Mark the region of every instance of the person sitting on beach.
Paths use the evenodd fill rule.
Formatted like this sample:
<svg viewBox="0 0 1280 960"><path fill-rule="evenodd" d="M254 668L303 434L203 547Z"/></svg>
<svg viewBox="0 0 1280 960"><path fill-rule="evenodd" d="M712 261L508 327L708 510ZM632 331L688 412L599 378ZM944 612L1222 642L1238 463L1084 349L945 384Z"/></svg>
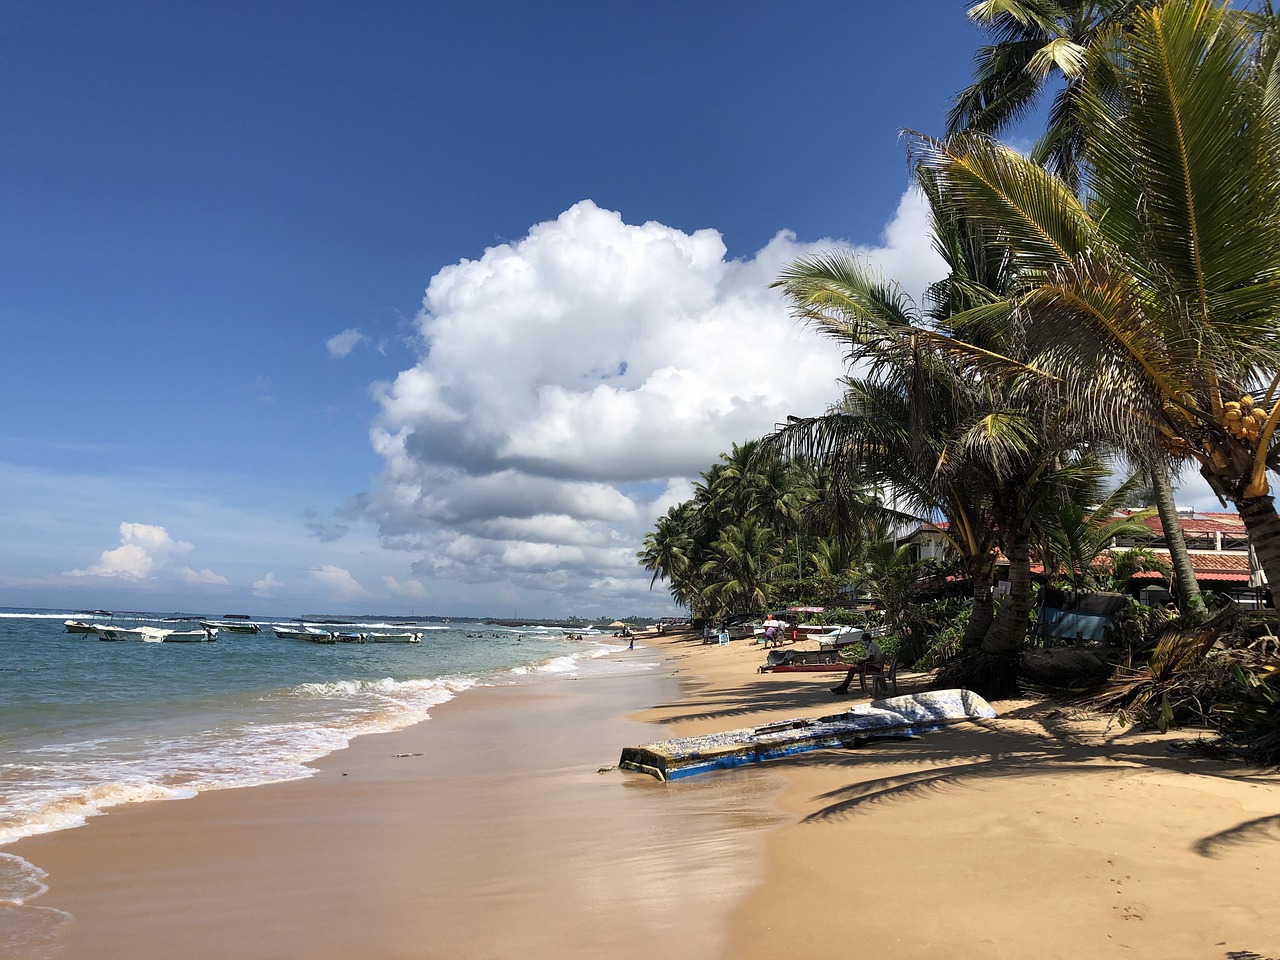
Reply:
<svg viewBox="0 0 1280 960"><path fill-rule="evenodd" d="M831 688L831 693L842 694L848 692L849 687L854 678L863 675L868 667L878 670L883 670L885 659L884 651L874 639L867 638L863 640L865 647L864 659L851 667L840 684Z"/></svg>

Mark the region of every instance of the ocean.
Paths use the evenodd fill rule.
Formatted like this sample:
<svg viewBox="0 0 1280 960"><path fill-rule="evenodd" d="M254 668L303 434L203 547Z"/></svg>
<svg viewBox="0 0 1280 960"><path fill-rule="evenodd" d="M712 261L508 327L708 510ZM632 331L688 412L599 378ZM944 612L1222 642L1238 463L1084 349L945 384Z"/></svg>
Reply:
<svg viewBox="0 0 1280 960"><path fill-rule="evenodd" d="M422 643L340 643L329 645L277 638L265 619L258 634L219 633L214 643L103 642L94 634L67 634L64 620L90 618L65 610L0 608L0 908L21 906L45 890L39 870L2 849L25 836L74 827L116 805L149 800L189 797L203 791L249 786L310 776L308 762L343 748L354 736L399 729L428 718L431 709L478 685L521 683L630 668L606 658L626 646L609 634L587 633L575 641L559 629L498 627L477 622L421 623ZM355 632L406 628L401 622L360 621L332 629ZM196 622L165 627L196 628Z"/></svg>

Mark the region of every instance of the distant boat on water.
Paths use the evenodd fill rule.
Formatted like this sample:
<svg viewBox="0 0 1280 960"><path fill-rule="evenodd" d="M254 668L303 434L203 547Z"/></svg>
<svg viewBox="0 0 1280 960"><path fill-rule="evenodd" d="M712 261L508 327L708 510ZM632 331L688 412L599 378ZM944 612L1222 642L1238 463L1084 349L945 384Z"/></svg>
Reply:
<svg viewBox="0 0 1280 960"><path fill-rule="evenodd" d="M257 634L260 630L259 624L253 622L248 615L238 614L228 614L219 620L200 621L202 627L208 629L223 630L228 632L246 634Z"/></svg>
<svg viewBox="0 0 1280 960"><path fill-rule="evenodd" d="M66 633L85 634L93 633L94 622L86 620L68 619L64 621ZM98 618L111 618L113 615L111 611L101 610L82 610L76 611L76 615Z"/></svg>
<svg viewBox="0 0 1280 960"><path fill-rule="evenodd" d="M166 642L213 642L216 638L217 629L207 628L197 631L181 631L151 626L125 627L99 624L93 626L92 631L102 641L135 641L155 643Z"/></svg>
<svg viewBox="0 0 1280 960"><path fill-rule="evenodd" d="M294 629L285 628L277 626L272 628L274 633L278 638L303 640L316 643L329 644L337 643L333 632L314 627L304 625Z"/></svg>
<svg viewBox="0 0 1280 960"><path fill-rule="evenodd" d="M421 632L367 632L363 634L364 642L375 643L420 643L422 639Z"/></svg>

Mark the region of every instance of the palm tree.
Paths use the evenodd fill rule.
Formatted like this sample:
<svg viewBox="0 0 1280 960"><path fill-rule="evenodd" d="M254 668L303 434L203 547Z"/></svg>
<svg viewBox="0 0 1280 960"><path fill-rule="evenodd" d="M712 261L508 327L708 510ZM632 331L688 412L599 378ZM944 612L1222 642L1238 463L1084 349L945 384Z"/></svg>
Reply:
<svg viewBox="0 0 1280 960"><path fill-rule="evenodd" d="M1087 132L1077 98L1091 65L1088 51L1095 42L1131 22L1141 8L1153 6L1152 0L1107 0L1103 2L1062 4L1037 0L987 0L970 7L969 17L988 28L994 43L981 48L975 60L975 82L958 96L949 115L949 133L968 130L995 135L1033 107L1052 74L1059 73L1064 82L1054 100L1045 133L1031 157L1056 173L1078 192ZM1181 609L1203 612L1203 603L1181 529L1168 466L1155 458L1143 464L1150 477L1172 560ZM1268 0L1264 12L1242 15L1275 35L1276 22ZM1280 50L1279 41L1269 48L1270 57Z"/></svg>
<svg viewBox="0 0 1280 960"><path fill-rule="evenodd" d="M1078 495L1056 505L1050 516L1040 519L1040 542L1046 575L1063 575L1071 584L1073 590L1079 591L1093 588L1101 580L1097 562L1106 554L1111 543L1117 538L1130 535L1145 536L1150 532L1144 521L1156 513L1154 508L1118 516L1117 512L1124 504L1138 480L1136 476L1112 492L1094 506L1089 506L1086 501L1094 501L1096 492L1094 483L1088 483L1078 491ZM1098 479L1103 475L1100 469Z"/></svg>
<svg viewBox="0 0 1280 960"><path fill-rule="evenodd" d="M1008 253L998 235L943 203L941 184L922 168L918 181L932 204L937 245L952 269L949 277L930 291L927 319L895 286L881 281L851 258L837 254L800 260L785 269L779 280L797 315L847 346L850 361L862 364L867 374L847 377L845 401L821 417L791 421L768 440L790 453L818 461L856 463L860 476L892 489L923 521L945 517L948 535L973 583L974 611L964 642L996 654L1017 650L1024 640L1031 604L1030 548L1034 520L1046 502L1058 498L1063 485L1073 483L1084 461L1074 451L1086 439L1069 422L1046 431L1047 414L1037 398L1022 391L1019 379L973 377L937 345L962 332L971 341L1014 350L1017 331L1007 320ZM1010 595L993 619L992 583L997 541L1010 561ZM957 315L968 318L965 330L951 329Z"/></svg>
<svg viewBox="0 0 1280 960"><path fill-rule="evenodd" d="M692 534L693 502L687 501L670 508L666 514L658 519L654 529L646 535L643 544L644 549L636 555L643 569L654 571L650 587L660 579L670 581L673 598L682 606L693 608L698 590L693 577L695 571L694 556L694 539Z"/></svg>
<svg viewBox="0 0 1280 960"><path fill-rule="evenodd" d="M1032 156L1077 187L1078 165L1086 134L1079 116L1077 96L1091 65L1088 51L1099 38L1131 20L1143 3L1138 0L984 0L969 7L968 17L986 28L992 42L979 48L974 60L974 82L956 97L948 114L948 132L973 131L996 136L1035 108L1052 76L1062 81L1050 110L1046 132Z"/></svg>
<svg viewBox="0 0 1280 960"><path fill-rule="evenodd" d="M1280 584L1280 526L1266 472L1280 467L1280 223L1280 112L1268 63L1246 21L1212 0L1181 0L1137 13L1122 37L1117 31L1091 51L1120 82L1084 83L1076 96L1088 134L1087 203L1060 179L986 138L963 135L946 142L925 141L919 159L937 174L956 213L978 219L1007 240L1016 287L1010 303L1025 332L1025 355L1018 363L994 350L968 350L969 361L989 371L1033 373L1052 393L1064 416L1090 421L1141 461L1159 456L1169 465L1192 459L1222 500L1236 504L1268 581Z"/></svg>
<svg viewBox="0 0 1280 960"><path fill-rule="evenodd" d="M1129 549L1112 551L1108 556L1111 564L1110 585L1113 589L1123 589L1134 576L1144 572L1157 572L1168 579L1171 571L1169 565L1149 548L1141 547L1134 547Z"/></svg>
<svg viewBox="0 0 1280 960"><path fill-rule="evenodd" d="M782 562L781 541L772 529L749 516L723 529L712 547L711 556L703 565L702 573L707 582L702 591L702 599L708 603L708 611L712 616L749 612L763 612L768 606L767 586L771 580L788 575L792 567Z"/></svg>

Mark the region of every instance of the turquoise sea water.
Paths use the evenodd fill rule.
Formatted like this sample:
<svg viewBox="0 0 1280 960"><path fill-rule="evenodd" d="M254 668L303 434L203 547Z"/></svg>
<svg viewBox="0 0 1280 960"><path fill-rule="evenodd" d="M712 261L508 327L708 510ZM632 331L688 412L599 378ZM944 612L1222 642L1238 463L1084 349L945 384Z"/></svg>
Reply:
<svg viewBox="0 0 1280 960"><path fill-rule="evenodd" d="M39 893L39 877L2 847L32 834L73 827L114 805L309 776L307 762L342 748L356 735L398 729L427 718L432 708L479 684L531 682L554 675L608 672L616 666L604 655L624 648L614 637L590 634L572 641L560 629L495 627L478 623L420 624L424 640L418 644L320 644L276 638L267 626L254 635L221 632L214 643L103 642L92 634L66 634L63 620L78 617L70 611L0 608L0 907L21 903ZM392 626L367 621L339 629L355 631Z"/></svg>

